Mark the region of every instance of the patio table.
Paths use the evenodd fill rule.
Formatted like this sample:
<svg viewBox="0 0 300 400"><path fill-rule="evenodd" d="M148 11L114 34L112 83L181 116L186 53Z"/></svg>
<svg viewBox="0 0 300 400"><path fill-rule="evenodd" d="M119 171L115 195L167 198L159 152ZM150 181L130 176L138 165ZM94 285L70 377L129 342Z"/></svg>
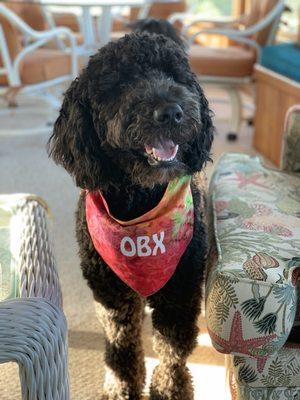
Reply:
<svg viewBox="0 0 300 400"><path fill-rule="evenodd" d="M91 11L92 8L98 7L102 9L102 13L100 19L100 44L105 45L110 40L110 36L112 23L112 12L111 14L112 7L145 7L145 10L149 8L148 4L148 0L42 0L38 1L30 0L0 0L0 3L15 3L40 5L42 7L54 6L55 7L67 7L80 8L82 13L82 27L84 39L84 46L88 49L93 49L95 45L95 36L93 26L93 17ZM144 18L147 12L146 11L141 13ZM167 0L158 0L162 2ZM172 0L175 1L179 0Z"/></svg>
<svg viewBox="0 0 300 400"><path fill-rule="evenodd" d="M95 35L93 27L93 18L91 9L97 7L101 8L102 12L100 18L100 45L104 45L109 42L112 24L112 7L142 7L138 17L139 18L143 18L147 17L149 9L154 0L41 0L37 1L31 0L0 0L3 3L15 3L39 4L43 7L53 6L54 7L67 7L80 8L82 13L82 28L84 39L84 44L85 48L90 50L94 49L96 40L95 39ZM155 0L155 2L165 3L173 2L177 2L180 0Z"/></svg>
<svg viewBox="0 0 300 400"><path fill-rule="evenodd" d="M91 11L92 8L98 7L102 9L102 13L100 17L100 44L104 45L110 40L110 36L112 23L112 7L141 7L147 4L145 0L41 0L41 5L48 6L78 7L82 9L82 26L85 46L90 49L94 47L95 43L95 36L93 26L93 19Z"/></svg>

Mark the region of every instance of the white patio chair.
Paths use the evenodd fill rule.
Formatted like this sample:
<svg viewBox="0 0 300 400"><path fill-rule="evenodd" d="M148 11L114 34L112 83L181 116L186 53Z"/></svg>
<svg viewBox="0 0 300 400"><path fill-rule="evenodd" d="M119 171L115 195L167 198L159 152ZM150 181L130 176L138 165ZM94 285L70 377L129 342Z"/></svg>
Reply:
<svg viewBox="0 0 300 400"><path fill-rule="evenodd" d="M39 31L44 31L60 27L64 27L69 28L76 38L76 44L82 53L81 45L83 44L84 39L80 31L80 18L76 13L70 12L52 12L51 8L41 4L40 0L33 0L29 2L26 0L20 0L16 3L7 3L6 6L15 13L28 25L34 30ZM50 48L52 47L60 49L65 49L68 45L67 37L62 40L60 38L51 43L47 43L46 47Z"/></svg>
<svg viewBox="0 0 300 400"><path fill-rule="evenodd" d="M62 295L57 272L48 234L45 203L37 196L21 195L0 195L0 290L0 344L0 363L11 362L17 362L19 366L22 396L22 400L69 400L69 388L67 358L67 325L65 317L62 311Z"/></svg>
<svg viewBox="0 0 300 400"><path fill-rule="evenodd" d="M56 87L75 78L78 73L78 57L75 37L69 29L64 27L56 28L46 31L35 31L28 25L15 13L5 6L0 4L0 93L9 107L15 107L17 104L17 97L19 94L42 93L43 97L50 103L52 107L59 107L60 101L50 91L51 88ZM54 40L60 41L64 37L68 39L69 47L64 50L60 49L50 49L42 47ZM35 131L40 132L42 128L38 127ZM30 129L30 133L34 133L34 129ZM8 110L2 110L2 115ZM24 132L21 126L19 130ZM28 44L24 46L25 40Z"/></svg>
<svg viewBox="0 0 300 400"><path fill-rule="evenodd" d="M223 88L228 92L232 107L231 128L227 138L235 140L239 131L242 119L242 103L239 88L244 85L248 85L253 82L253 73L255 63L260 61L260 56L262 47L273 42L277 32L281 16L285 6L285 0L253 0L252 5L252 11L246 15L235 21L212 21L224 27L206 29L202 29L192 35L189 39L189 43L190 47L189 52L190 60L193 71L197 74L200 82L210 84L217 85ZM225 48L214 48L195 44L195 40L201 35L219 35L227 37L235 43ZM172 24L179 19L183 22L187 16L186 14L175 14L168 19ZM183 29L186 34L193 24L201 22L195 17L191 24L186 25ZM239 29L240 24L243 24L243 28Z"/></svg>

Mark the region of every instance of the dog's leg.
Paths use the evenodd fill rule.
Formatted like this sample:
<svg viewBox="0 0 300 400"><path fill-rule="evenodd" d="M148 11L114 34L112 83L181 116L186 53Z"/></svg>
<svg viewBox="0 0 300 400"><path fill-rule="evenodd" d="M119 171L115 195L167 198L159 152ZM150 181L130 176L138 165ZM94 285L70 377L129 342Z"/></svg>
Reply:
<svg viewBox="0 0 300 400"><path fill-rule="evenodd" d="M150 400L190 400L194 399L190 373L186 365L186 359L194 347L195 339L195 333L196 329L193 323L189 325L190 333L186 329L182 330L180 320L167 322L165 317L158 310L154 310L153 316L154 334L154 349L158 356L160 364L155 369L153 374L150 391ZM180 319L180 313L177 318Z"/></svg>
<svg viewBox="0 0 300 400"><path fill-rule="evenodd" d="M101 400L140 400L142 394L145 378L144 358L141 340L141 331L144 309L144 300L121 281L99 256L92 243L87 227L85 212L84 194L80 198L77 216L77 239L79 244L82 272L92 290L94 295L97 314L104 329L106 350L104 360L106 372L104 387L104 393Z"/></svg>
<svg viewBox="0 0 300 400"><path fill-rule="evenodd" d="M194 400L191 376L186 365L186 360L196 345L196 341L198 330L197 325L197 321L200 310L199 305L200 293L195 297L191 292L191 301L186 299L182 301L179 296L173 296L170 291L166 296L161 296L156 299L151 300L150 305L154 308L152 317L154 333L154 349L158 356L159 360L159 365L155 368L152 379L150 390L150 400Z"/></svg>
<svg viewBox="0 0 300 400"><path fill-rule="evenodd" d="M123 299L122 304L118 307L111 308L106 305L96 302L96 310L105 332L105 343L106 347L105 354L105 368L106 372L102 400L140 400L145 380L145 375L144 358L141 339L141 328L143 317L144 302L136 295L133 295L131 298Z"/></svg>

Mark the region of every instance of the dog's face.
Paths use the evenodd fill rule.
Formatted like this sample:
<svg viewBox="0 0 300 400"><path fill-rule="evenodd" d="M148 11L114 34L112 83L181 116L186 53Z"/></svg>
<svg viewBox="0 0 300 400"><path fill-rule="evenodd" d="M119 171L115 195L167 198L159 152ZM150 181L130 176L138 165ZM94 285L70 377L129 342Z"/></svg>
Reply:
<svg viewBox="0 0 300 400"><path fill-rule="evenodd" d="M161 35L140 34L130 34L116 43L111 43L100 50L90 61L87 67L78 79L74 81L67 93L50 142L50 151L55 160L63 165L75 178L78 185L89 190L100 189L110 184L118 185L125 179L145 187L166 183L174 177L199 171L208 159L212 140L213 130L207 102L188 64L187 57L183 49L173 41Z"/></svg>
<svg viewBox="0 0 300 400"><path fill-rule="evenodd" d="M144 186L150 186L157 183L164 183L176 176L189 172L189 167L186 162L190 147L201 129L201 117L199 96L184 85L176 82L172 77L155 69L133 82L126 83L118 97L118 102L117 112L112 114L107 123L106 144L115 151L115 156L121 169L132 176L132 180Z"/></svg>

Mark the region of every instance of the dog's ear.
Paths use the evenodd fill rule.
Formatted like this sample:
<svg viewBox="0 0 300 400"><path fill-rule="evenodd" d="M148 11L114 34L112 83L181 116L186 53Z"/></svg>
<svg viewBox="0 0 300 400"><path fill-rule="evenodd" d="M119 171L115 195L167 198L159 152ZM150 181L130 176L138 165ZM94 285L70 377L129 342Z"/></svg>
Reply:
<svg viewBox="0 0 300 400"><path fill-rule="evenodd" d="M208 161L212 161L210 155L211 147L213 142L215 130L212 120L212 112L209 107L209 103L200 86L195 75L196 74L191 73L191 85L198 94L199 98L199 106L201 117L201 123L200 130L192 143L189 145L184 154L185 162L191 169L194 172L200 171L205 165Z"/></svg>
<svg viewBox="0 0 300 400"><path fill-rule="evenodd" d="M101 146L101 140L94 127L93 118L90 111L88 95L88 87L85 76L85 71L81 76L72 82L70 87L65 94L63 103L58 117L55 123L53 133L48 142L48 154L58 164L62 165L70 174L75 180L77 186L92 190L98 187L105 174L103 170L105 161L105 157L102 153Z"/></svg>

